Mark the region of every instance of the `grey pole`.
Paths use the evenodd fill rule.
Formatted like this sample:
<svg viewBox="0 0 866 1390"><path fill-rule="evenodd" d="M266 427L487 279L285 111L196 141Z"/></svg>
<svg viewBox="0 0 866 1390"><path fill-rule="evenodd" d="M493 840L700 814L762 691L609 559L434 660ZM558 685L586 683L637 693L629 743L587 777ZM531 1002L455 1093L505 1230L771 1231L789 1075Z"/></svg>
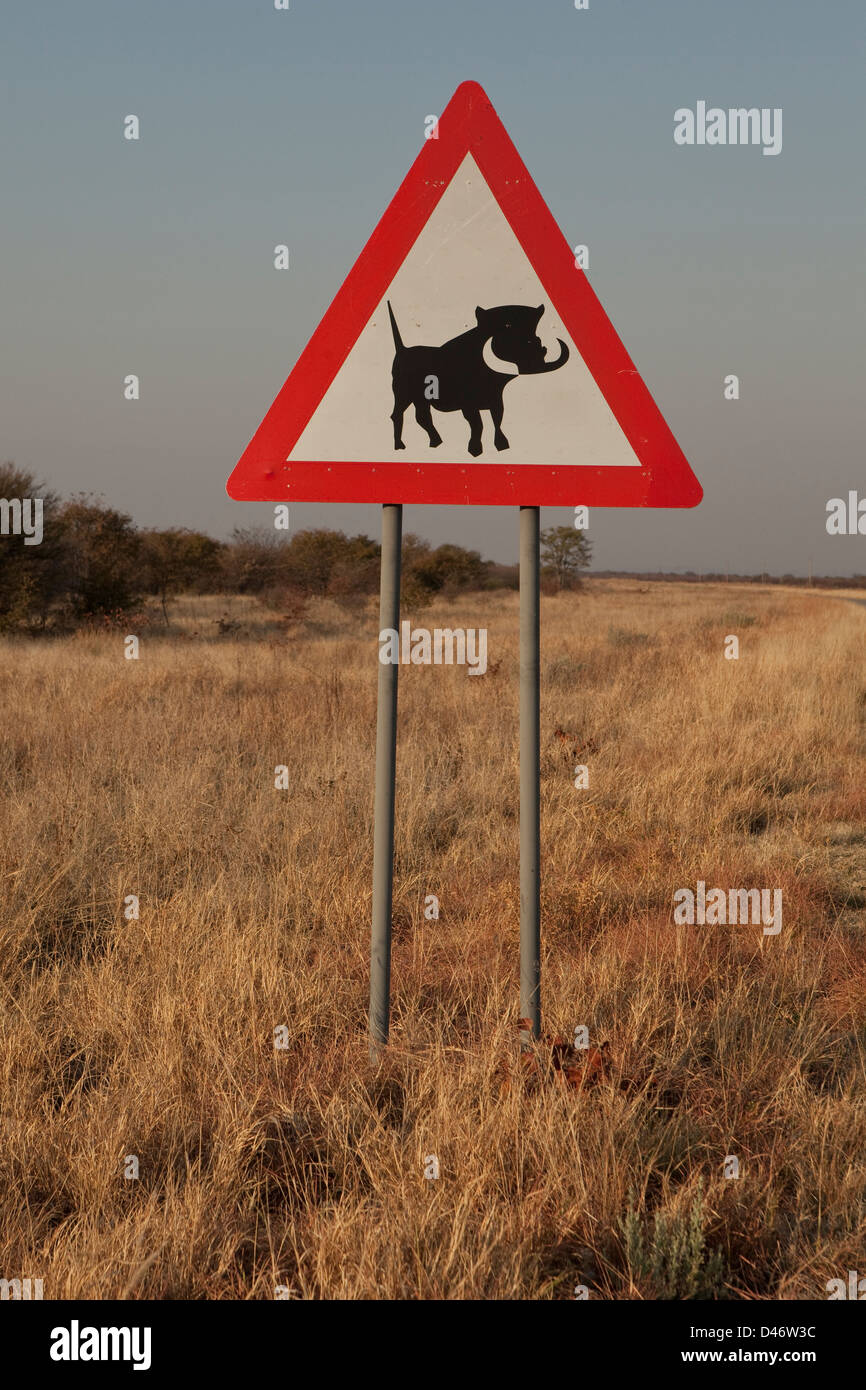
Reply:
<svg viewBox="0 0 866 1390"><path fill-rule="evenodd" d="M521 507L519 555L520 611L519 625L520 695L519 719L520 723L520 1017L530 1020L534 1038L540 1037L540 561L539 554L540 512L538 507ZM523 1034L524 1043L529 1041L528 1035Z"/></svg>
<svg viewBox="0 0 866 1390"><path fill-rule="evenodd" d="M378 675L377 720L374 815L373 894L372 908L369 1026L371 1064L376 1065L389 1034L394 823L397 717L398 664L379 664ZM384 504L382 510L382 536L380 570L380 603L379 630L392 629L399 635L402 515L402 504Z"/></svg>

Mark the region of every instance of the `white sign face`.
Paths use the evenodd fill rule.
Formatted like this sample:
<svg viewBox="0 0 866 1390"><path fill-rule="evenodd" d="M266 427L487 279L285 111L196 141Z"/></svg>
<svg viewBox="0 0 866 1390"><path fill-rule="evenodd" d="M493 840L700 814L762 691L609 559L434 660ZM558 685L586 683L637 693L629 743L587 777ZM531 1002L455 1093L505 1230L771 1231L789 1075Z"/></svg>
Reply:
<svg viewBox="0 0 866 1390"><path fill-rule="evenodd" d="M484 464L607 467L641 465L471 154L467 154L290 453L287 460L378 463L390 457L398 464ZM397 344L389 316L389 303L401 345Z"/></svg>
<svg viewBox="0 0 866 1390"><path fill-rule="evenodd" d="M457 505L691 507L701 500L701 486L480 85L466 81L457 89L305 348L231 474L227 491L238 500L371 502Z"/></svg>

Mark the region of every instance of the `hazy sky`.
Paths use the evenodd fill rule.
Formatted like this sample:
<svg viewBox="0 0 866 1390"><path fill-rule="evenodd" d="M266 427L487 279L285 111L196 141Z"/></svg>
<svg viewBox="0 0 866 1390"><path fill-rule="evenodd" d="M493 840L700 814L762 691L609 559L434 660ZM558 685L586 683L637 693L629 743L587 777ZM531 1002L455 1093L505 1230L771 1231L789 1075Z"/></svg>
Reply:
<svg viewBox="0 0 866 1390"><path fill-rule="evenodd" d="M591 529L597 568L762 571L866 572L866 536L829 537L825 529L827 499L855 489L866 498L866 315L864 311L864 12L861 0L591 0L588 12L560 0L292 0L289 12L275 12L272 0L5 0L0 21L0 451L63 493L95 490L145 524L196 526L217 534L272 519L271 506L230 502L224 482L419 150L426 115L440 113L460 80L481 81L569 242L589 245L591 282L706 490L694 512L593 511ZM674 110L697 104L783 109L783 148L774 158L755 147L679 147L673 142ZM403 526L436 541L452 540L504 561L516 558L517 517L513 509L407 508ZM328 525L379 536L378 507L309 505L292 508L292 527ZM273 247L284 241L291 249L291 271L273 269ZM125 374L141 376L141 401L123 401ZM123 118L133 112L142 122L138 143L123 139ZM740 401L722 398L727 373L740 376ZM569 522L568 511L550 509L542 524Z"/></svg>

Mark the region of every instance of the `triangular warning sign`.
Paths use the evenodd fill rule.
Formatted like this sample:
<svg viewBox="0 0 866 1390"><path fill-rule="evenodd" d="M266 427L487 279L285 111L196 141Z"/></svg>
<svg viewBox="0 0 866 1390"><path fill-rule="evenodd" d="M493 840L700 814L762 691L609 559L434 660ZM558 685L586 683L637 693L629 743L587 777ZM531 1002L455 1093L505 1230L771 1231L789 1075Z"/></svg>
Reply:
<svg viewBox="0 0 866 1390"><path fill-rule="evenodd" d="M239 500L687 507L699 503L703 491L480 85L468 81L459 87L228 481L228 493Z"/></svg>

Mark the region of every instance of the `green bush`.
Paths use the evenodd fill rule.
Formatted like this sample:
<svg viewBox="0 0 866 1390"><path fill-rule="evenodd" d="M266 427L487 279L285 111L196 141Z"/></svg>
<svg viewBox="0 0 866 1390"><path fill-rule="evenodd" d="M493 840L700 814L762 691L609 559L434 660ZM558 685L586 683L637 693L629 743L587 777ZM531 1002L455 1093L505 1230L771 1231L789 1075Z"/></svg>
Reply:
<svg viewBox="0 0 866 1390"><path fill-rule="evenodd" d="M656 1212L651 1230L634 1207L631 1193L626 1214L620 1223L629 1275L632 1283L641 1287L647 1297L663 1300L717 1299L723 1291L724 1261L721 1251L705 1251L703 1190L700 1185L697 1195L686 1210L672 1213Z"/></svg>

